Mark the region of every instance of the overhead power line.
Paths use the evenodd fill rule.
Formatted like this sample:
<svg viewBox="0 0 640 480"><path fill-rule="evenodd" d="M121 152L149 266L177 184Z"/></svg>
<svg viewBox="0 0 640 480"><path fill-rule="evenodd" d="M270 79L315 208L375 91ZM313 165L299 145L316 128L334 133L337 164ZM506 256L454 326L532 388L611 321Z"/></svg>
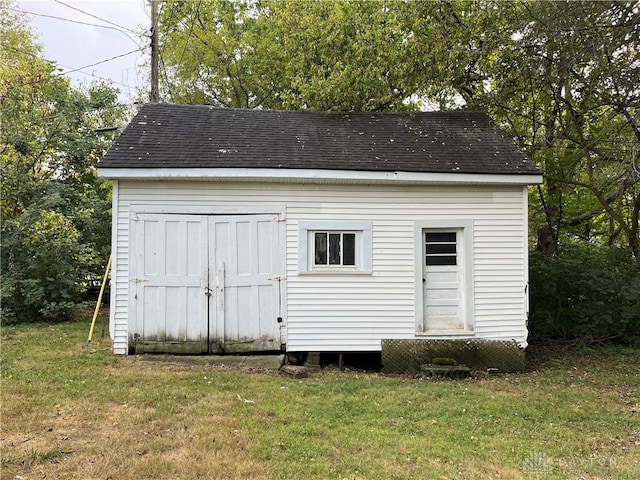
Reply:
<svg viewBox="0 0 640 480"><path fill-rule="evenodd" d="M20 13L63 21L76 24L90 26L98 28L102 28L111 30L116 31L125 35L137 45L138 43L129 35L128 31L130 31L136 35L140 35L140 33L121 27L116 28L112 26L107 25L103 25L80 21L52 15L38 13L15 8L11 7L5 7L9 10Z"/></svg>
<svg viewBox="0 0 640 480"><path fill-rule="evenodd" d="M88 67L83 67L80 69L71 69L73 68L62 64L56 64L59 66L69 70L75 72L97 79L104 80L112 83L129 89L133 88L131 85L116 81L111 78L106 77L94 74L95 73L89 73L82 70L84 68L90 68ZM63 75L67 73L66 72L61 74Z"/></svg>
<svg viewBox="0 0 640 480"><path fill-rule="evenodd" d="M132 29L125 27L103 18L97 16L74 6L61 1L62 0L53 0L57 3L79 12L85 15L89 16L98 20L114 26L122 30L127 31L136 35L140 35L140 33Z"/></svg>
<svg viewBox="0 0 640 480"><path fill-rule="evenodd" d="M30 56L53 64L57 67L61 67L69 70L62 72L52 72L52 75L59 76L65 76L67 73L78 72L88 76L108 81L127 88L131 88L131 85L125 84L106 77L85 72L82 70L104 63L135 53L139 51L144 52L149 47L146 47L109 58L86 66L75 68L53 61L43 58L38 55L31 52L8 45L1 45L5 48L12 50L21 54ZM26 85L41 82L41 78L30 82L24 83L21 85Z"/></svg>
<svg viewBox="0 0 640 480"><path fill-rule="evenodd" d="M135 50L125 53L88 65L63 72L64 75L74 72L82 70L108 62L119 58L139 52L141 52L145 50L144 46L143 48L139 48Z"/></svg>

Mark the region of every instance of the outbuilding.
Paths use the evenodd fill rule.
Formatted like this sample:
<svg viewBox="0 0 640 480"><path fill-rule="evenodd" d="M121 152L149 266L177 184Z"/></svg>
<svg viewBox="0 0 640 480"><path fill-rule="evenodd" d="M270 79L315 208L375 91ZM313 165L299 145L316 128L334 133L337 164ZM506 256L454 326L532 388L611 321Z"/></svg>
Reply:
<svg viewBox="0 0 640 480"><path fill-rule="evenodd" d="M542 182L541 172L484 113L469 111L406 113L340 113L252 110L161 104L145 104L98 164L100 176L113 180L113 254L110 329L114 353L143 352L211 353L280 350L291 352L339 352L380 351L385 340L495 339L526 347L528 306L528 186Z"/></svg>

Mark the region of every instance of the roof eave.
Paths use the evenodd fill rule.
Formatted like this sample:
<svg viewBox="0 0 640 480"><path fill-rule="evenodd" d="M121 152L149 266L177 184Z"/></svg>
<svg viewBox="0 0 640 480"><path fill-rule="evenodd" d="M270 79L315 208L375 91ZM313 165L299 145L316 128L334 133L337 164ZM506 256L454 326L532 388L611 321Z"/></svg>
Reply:
<svg viewBox="0 0 640 480"><path fill-rule="evenodd" d="M404 184L440 184L496 184L533 185L542 183L542 175L529 173L507 174L486 174L453 172L449 173L412 172L397 171L393 172L335 170L293 169L245 168L98 168L99 177L108 179L127 180L175 180L237 182L294 183Z"/></svg>

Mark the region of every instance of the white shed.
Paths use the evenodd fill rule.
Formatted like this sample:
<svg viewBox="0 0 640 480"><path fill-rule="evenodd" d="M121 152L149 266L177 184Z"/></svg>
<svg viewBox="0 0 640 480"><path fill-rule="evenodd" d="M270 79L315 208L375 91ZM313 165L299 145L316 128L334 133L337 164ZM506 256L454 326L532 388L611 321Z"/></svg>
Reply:
<svg viewBox="0 0 640 480"><path fill-rule="evenodd" d="M380 351L383 339L477 339L510 340L526 346L528 305L527 186L541 182L541 172L485 114L471 111L415 113L332 113L227 109L199 106L145 104L99 164L99 175L113 180L113 255L110 326L114 352L237 352L285 349L289 352L330 352Z"/></svg>

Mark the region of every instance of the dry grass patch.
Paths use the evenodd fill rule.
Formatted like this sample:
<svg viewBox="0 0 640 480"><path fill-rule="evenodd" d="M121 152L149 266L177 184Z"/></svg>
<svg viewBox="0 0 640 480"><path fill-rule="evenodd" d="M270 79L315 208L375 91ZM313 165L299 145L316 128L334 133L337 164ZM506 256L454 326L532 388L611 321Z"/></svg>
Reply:
<svg viewBox="0 0 640 480"><path fill-rule="evenodd" d="M51 414L35 415L29 425L11 422L3 423L1 447L3 453L2 478L102 478L124 479L191 478L265 478L266 474L258 463L251 460L250 452L255 444L233 418L224 413L230 411L214 396L206 396L175 408L169 408L161 399L154 405L158 396L148 391L131 388L129 393L133 401L115 404L83 400L59 406ZM163 376L169 380L176 371L168 370ZM135 400L148 395L148 399L137 406ZM174 401L169 394L168 401Z"/></svg>

